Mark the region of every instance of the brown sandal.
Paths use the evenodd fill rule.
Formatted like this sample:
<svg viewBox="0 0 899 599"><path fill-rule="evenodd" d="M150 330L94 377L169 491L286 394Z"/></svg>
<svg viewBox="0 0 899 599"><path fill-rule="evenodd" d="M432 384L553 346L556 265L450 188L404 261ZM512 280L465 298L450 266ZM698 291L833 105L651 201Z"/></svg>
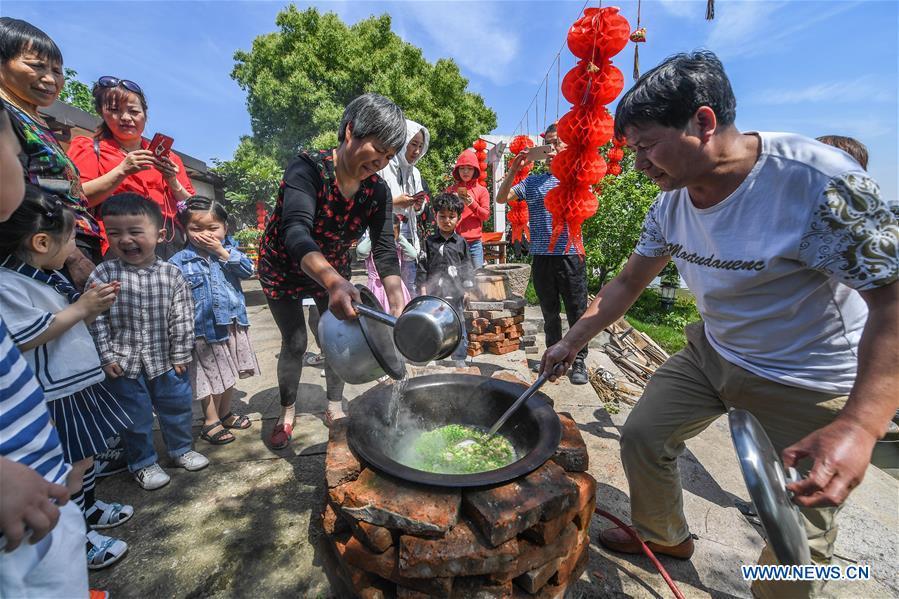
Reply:
<svg viewBox="0 0 899 599"><path fill-rule="evenodd" d="M232 412L229 412L220 418L223 426L228 429L238 429L243 430L251 427L251 422L248 416L244 415L236 415ZM224 421L231 419L230 425Z"/></svg>
<svg viewBox="0 0 899 599"><path fill-rule="evenodd" d="M232 442L236 440L236 437L225 427L221 421L216 421L215 423L201 428L200 438L213 445L224 445ZM220 426L223 428L214 434L210 434L211 431Z"/></svg>

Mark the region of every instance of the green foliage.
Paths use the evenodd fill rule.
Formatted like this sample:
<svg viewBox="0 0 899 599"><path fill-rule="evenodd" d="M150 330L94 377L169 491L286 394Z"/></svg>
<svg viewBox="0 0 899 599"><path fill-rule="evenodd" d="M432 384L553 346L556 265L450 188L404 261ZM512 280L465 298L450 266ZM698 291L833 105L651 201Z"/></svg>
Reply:
<svg viewBox="0 0 899 599"><path fill-rule="evenodd" d="M390 16L371 17L348 27L335 13L321 13L313 7L301 12L291 4L277 15L278 32L257 36L250 51L236 51L232 77L249 94L247 99L255 143L273 150L272 156L282 165L301 148L321 148L336 145L336 130L345 105L363 92L376 92L391 98L403 109L407 117L429 127L432 146L418 165L433 191L443 190L442 178L461 150L470 146L476 137L496 127L496 114L486 106L481 96L467 91L468 83L452 59L441 59L432 64L425 60L420 49L404 41L392 31Z"/></svg>
<svg viewBox="0 0 899 599"><path fill-rule="evenodd" d="M627 321L637 329L647 334L669 353L674 353L686 345L686 340L683 329L689 324L701 320L692 296L685 295L677 298L674 307L669 311L664 311L661 306L659 293L654 290L646 289L626 314Z"/></svg>
<svg viewBox="0 0 899 599"><path fill-rule="evenodd" d="M232 159L225 161L213 159L213 171L222 178L225 191L225 198L229 204L230 212L240 222L246 224L254 224L256 219L255 212L256 201L263 201L270 207L274 205L278 188L283 172L283 166L272 156L272 152L266 150L258 145L249 137L243 137Z"/></svg>
<svg viewBox="0 0 899 599"><path fill-rule="evenodd" d="M603 178L598 210L595 215L583 224L583 234L590 290L595 291L614 275L631 254L638 240L646 213L659 192L659 188L645 175L633 168L633 153L626 151L620 176Z"/></svg>
<svg viewBox="0 0 899 599"><path fill-rule="evenodd" d="M254 227L249 227L242 229L233 234L233 238L239 245L243 246L254 245L258 244L259 240L263 236L264 231Z"/></svg>
<svg viewBox="0 0 899 599"><path fill-rule="evenodd" d="M90 114L98 116L94 108L94 102L90 87L77 79L77 71L70 68L64 68L64 85L59 96L59 100L82 110Z"/></svg>

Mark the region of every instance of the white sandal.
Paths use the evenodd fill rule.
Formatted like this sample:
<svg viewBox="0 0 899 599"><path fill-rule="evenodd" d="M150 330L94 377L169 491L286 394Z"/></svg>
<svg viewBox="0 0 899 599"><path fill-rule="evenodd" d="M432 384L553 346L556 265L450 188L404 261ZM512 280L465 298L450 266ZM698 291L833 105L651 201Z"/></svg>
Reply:
<svg viewBox="0 0 899 599"><path fill-rule="evenodd" d="M128 550L128 545L123 540L105 536L92 530L87 532L87 564L89 570L98 570L109 566L115 563L124 557Z"/></svg>
<svg viewBox="0 0 899 599"><path fill-rule="evenodd" d="M127 521L133 516L134 510L132 506L118 503L108 503L101 500L96 500L93 506L85 515L87 521L91 528L100 530L115 527Z"/></svg>

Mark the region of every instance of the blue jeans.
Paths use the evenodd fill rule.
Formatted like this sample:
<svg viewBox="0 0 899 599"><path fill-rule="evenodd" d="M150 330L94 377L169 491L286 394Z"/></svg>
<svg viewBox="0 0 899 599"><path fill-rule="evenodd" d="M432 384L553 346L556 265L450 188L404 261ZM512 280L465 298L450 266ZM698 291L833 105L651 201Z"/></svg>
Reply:
<svg viewBox="0 0 899 599"><path fill-rule="evenodd" d="M451 301L462 323L462 337L458 345L449 358L455 360L464 360L467 358L468 340L464 317L464 308L462 300L458 301Z"/></svg>
<svg viewBox="0 0 899 599"><path fill-rule="evenodd" d="M404 256L401 268L401 278L412 298L416 297L418 294L415 283L417 268L417 264L415 260L411 260Z"/></svg>
<svg viewBox="0 0 899 599"><path fill-rule="evenodd" d="M478 240L467 242L472 260L475 269L480 269L484 264L484 253L482 241Z"/></svg>
<svg viewBox="0 0 899 599"><path fill-rule="evenodd" d="M187 372L179 376L171 369L165 373L149 380L143 375L136 379L124 377L107 378L106 387L116 394L133 424L121 434L124 444L126 460L130 471L135 472L159 461L153 443L153 414L155 410L169 457L176 458L192 448L192 391Z"/></svg>

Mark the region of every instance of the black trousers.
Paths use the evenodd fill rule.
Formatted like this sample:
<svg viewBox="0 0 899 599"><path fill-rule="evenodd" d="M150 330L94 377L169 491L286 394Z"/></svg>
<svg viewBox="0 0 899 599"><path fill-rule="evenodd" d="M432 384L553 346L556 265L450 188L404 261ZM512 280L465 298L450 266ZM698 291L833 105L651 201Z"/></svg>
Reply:
<svg viewBox="0 0 899 599"><path fill-rule="evenodd" d="M548 348L562 339L562 333L560 312L562 303L564 304L569 325L572 326L585 312L587 305L587 284L585 259L577 255L534 255L532 261L532 277L535 291L539 301L544 321L545 342ZM582 360L586 358L589 349L585 346L578 353L577 357Z"/></svg>
<svg viewBox="0 0 899 599"><path fill-rule="evenodd" d="M268 298L267 302L275 322L279 329L282 339L280 353L277 364L277 374L281 406L290 406L296 404L297 390L304 363L303 359L307 348L308 340L307 329L301 299L286 298L275 300ZM336 401L343 397L344 382L335 374L326 361L325 366L327 398ZM310 327L317 340L318 314L323 314L328 308L328 299L326 295L322 299L315 298L315 306L310 308Z"/></svg>

